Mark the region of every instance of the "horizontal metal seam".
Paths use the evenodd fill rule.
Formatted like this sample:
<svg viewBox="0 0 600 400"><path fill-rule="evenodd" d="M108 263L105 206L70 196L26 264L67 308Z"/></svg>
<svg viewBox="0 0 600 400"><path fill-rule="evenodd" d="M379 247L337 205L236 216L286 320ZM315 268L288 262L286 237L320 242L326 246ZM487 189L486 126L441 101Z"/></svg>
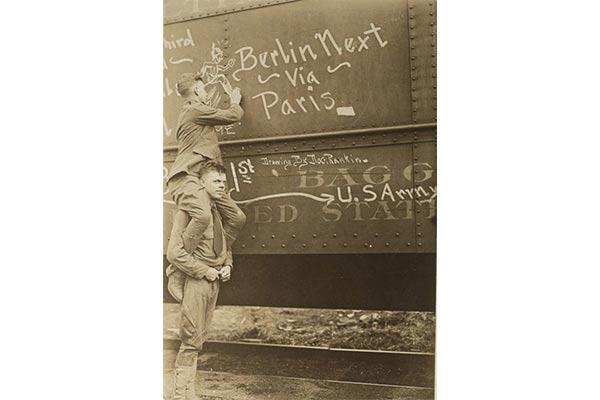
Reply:
<svg viewBox="0 0 600 400"><path fill-rule="evenodd" d="M416 130L431 128L436 128L437 124L435 123L428 123L424 124L421 124L394 126L377 128L367 128L351 130L313 133L283 136L261 138L257 138L234 140L225 141L218 143L221 146L244 144L267 143L273 142L299 140L306 140L333 137L339 137L356 134L383 133L395 131ZM165 146L163 150L168 151L177 150L178 146L176 145L172 145L170 146Z"/></svg>
<svg viewBox="0 0 600 400"><path fill-rule="evenodd" d="M165 18L163 25L167 25L190 20L199 19L220 15L228 14L246 10L266 7L274 5L283 4L298 1L300 0L273 0L268 2L243 7L227 9L219 10L207 13L200 13L189 15L185 17L173 18Z"/></svg>

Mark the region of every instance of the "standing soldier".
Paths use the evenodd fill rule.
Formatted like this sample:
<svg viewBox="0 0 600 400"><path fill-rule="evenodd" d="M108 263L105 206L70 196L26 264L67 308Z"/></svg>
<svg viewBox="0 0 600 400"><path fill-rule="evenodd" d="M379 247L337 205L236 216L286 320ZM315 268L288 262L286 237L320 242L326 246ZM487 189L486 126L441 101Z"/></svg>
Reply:
<svg viewBox="0 0 600 400"><path fill-rule="evenodd" d="M194 386L198 352L201 348L216 304L220 280L225 281L229 279L232 266L231 246L247 218L225 190L225 168L221 165L222 158L214 125L228 124L239 121L244 113L239 104L242 97L238 87L229 93L231 104L228 109L218 109L210 105L204 83L198 74L185 73L181 76L176 85L177 92L184 100L177 126L178 153L167 179L167 186L177 206L167 252L167 258L171 264L167 269L169 290L175 299L181 302L181 320L180 325L181 347L176 359L174 400L196 400Z"/></svg>
<svg viewBox="0 0 600 400"><path fill-rule="evenodd" d="M171 264L167 269L169 291L181 304L180 332L181 344L175 363L174 387L172 400L197 400L195 393L195 382L198 354L202 348L215 308L219 291L220 281L225 282L229 280L231 275L232 256L225 244L226 237L222 225L221 216L216 206L226 195L225 185L226 181L225 168L213 160L203 163L197 173L203 192L207 195L206 213L207 227L200 235L191 252L185 249L191 245L186 243L185 232L191 219L186 211L176 210L166 256Z"/></svg>

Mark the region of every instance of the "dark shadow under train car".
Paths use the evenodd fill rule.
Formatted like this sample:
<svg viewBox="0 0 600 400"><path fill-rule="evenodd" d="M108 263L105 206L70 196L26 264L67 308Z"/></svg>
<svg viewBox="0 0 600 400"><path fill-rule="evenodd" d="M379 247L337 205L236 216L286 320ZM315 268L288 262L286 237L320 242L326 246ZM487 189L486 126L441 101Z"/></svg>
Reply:
<svg viewBox="0 0 600 400"><path fill-rule="evenodd" d="M218 304L235 305L306 308L359 309L414 311L435 311L435 254L425 253L418 254L298 255L293 256L281 255L247 255L238 257L231 281L221 287ZM165 279L165 302L174 302L166 289Z"/></svg>

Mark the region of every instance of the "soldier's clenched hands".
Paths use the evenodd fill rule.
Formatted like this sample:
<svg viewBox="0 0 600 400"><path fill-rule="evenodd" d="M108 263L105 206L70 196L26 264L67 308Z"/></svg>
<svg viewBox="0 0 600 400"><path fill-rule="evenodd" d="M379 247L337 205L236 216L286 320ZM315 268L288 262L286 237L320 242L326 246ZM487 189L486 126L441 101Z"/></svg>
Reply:
<svg viewBox="0 0 600 400"><path fill-rule="evenodd" d="M214 268L209 268L207 272L205 274L205 278L209 281L214 281L219 278L219 271Z"/></svg>
<svg viewBox="0 0 600 400"><path fill-rule="evenodd" d="M228 281L230 279L231 275L231 268L229 265L225 265L220 271L221 280L224 282Z"/></svg>

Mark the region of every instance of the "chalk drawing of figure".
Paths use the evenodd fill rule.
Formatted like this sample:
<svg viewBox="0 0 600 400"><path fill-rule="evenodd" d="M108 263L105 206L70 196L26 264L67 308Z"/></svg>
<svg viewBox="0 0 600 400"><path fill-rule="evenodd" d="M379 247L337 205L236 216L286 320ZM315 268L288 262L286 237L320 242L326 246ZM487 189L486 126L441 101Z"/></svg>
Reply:
<svg viewBox="0 0 600 400"><path fill-rule="evenodd" d="M225 92L230 96L233 90L228 78L223 74L234 65L235 61L231 58L224 66L222 63L224 56L222 49L216 46L213 41L211 53L212 60L208 62L204 62L200 71L200 75L203 81L206 85L215 84L220 84ZM220 100L220 96L215 88L214 88L208 92L211 105L216 106Z"/></svg>

